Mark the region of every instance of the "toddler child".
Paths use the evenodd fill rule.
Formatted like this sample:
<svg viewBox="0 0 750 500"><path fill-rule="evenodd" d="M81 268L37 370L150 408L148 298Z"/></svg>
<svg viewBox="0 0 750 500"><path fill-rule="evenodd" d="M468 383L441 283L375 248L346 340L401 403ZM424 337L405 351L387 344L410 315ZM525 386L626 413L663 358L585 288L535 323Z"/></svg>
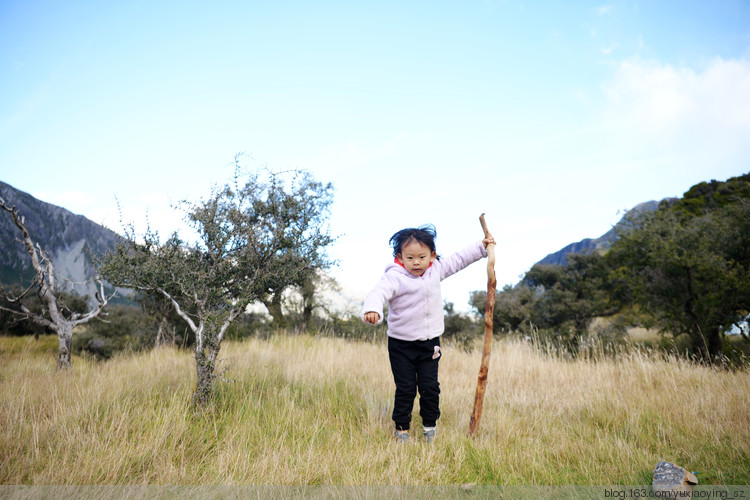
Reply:
<svg viewBox="0 0 750 500"><path fill-rule="evenodd" d="M488 244L495 244L494 239L485 239L447 257L438 257L435 244L436 232L434 226L427 225L417 228L408 228L397 232L390 239L395 262L388 265L380 281L366 297L362 308L362 318L366 323L379 324L383 321L383 304L388 303L389 311L387 320L388 348L390 363L396 387L392 417L395 423L395 437L401 441L408 441L413 402L418 390L424 438L430 442L436 434L436 422L440 415L439 402L438 364L441 356L439 336L444 332L443 306L440 288L441 281L487 255L486 248Z"/></svg>

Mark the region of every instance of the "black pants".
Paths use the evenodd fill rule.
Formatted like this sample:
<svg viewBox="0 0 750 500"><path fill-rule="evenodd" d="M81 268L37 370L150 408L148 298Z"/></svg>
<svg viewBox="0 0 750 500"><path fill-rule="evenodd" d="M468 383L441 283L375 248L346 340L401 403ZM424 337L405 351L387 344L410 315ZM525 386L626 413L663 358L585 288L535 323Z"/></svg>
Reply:
<svg viewBox="0 0 750 500"><path fill-rule="evenodd" d="M439 404L439 397L438 366L440 357L434 360L435 346L440 346L439 337L424 341L406 341L388 337L388 344L389 357L396 387L394 403L393 419L398 430L409 430L414 400L418 390L420 397L420 414L424 427L434 427L440 415Z"/></svg>

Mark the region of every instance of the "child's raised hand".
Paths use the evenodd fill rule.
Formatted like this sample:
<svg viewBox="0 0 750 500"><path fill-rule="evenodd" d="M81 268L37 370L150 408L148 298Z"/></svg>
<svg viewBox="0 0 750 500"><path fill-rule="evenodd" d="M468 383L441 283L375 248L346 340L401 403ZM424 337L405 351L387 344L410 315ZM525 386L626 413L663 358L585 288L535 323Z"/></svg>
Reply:
<svg viewBox="0 0 750 500"><path fill-rule="evenodd" d="M377 324L380 318L379 314L375 312L367 312L364 316L365 321L368 323L373 324Z"/></svg>
<svg viewBox="0 0 750 500"><path fill-rule="evenodd" d="M484 246L485 250L487 248L489 244L496 244L494 237L489 237L491 238L486 238L482 240L482 242Z"/></svg>

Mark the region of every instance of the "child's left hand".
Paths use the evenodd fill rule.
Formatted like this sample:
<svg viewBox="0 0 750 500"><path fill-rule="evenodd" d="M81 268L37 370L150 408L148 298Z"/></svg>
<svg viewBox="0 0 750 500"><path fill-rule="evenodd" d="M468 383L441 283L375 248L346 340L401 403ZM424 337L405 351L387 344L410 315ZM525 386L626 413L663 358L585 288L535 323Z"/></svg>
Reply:
<svg viewBox="0 0 750 500"><path fill-rule="evenodd" d="M491 244L495 245L496 243L494 238L492 237L488 238L486 238L482 240L482 242L484 246L485 250L487 248L489 244Z"/></svg>

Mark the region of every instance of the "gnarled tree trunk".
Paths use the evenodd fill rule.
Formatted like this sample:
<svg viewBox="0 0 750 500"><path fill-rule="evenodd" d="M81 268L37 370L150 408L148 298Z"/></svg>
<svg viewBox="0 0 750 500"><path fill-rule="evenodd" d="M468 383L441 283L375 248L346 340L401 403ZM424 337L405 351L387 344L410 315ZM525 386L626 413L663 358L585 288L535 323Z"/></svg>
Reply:
<svg viewBox="0 0 750 500"><path fill-rule="evenodd" d="M57 331L58 337L58 343L59 347L58 354L58 369L63 369L70 368L71 364L72 343L73 327L69 322L65 322L59 326Z"/></svg>
<svg viewBox="0 0 750 500"><path fill-rule="evenodd" d="M284 316L282 308L282 290L274 291L270 297L271 298L264 298L262 301L271 316L273 320L274 327L278 329L284 329L287 325L287 318Z"/></svg>
<svg viewBox="0 0 750 500"><path fill-rule="evenodd" d="M204 352L195 351L196 369L196 389L193 398L194 404L198 407L205 407L209 402L211 397L215 366L209 359Z"/></svg>

